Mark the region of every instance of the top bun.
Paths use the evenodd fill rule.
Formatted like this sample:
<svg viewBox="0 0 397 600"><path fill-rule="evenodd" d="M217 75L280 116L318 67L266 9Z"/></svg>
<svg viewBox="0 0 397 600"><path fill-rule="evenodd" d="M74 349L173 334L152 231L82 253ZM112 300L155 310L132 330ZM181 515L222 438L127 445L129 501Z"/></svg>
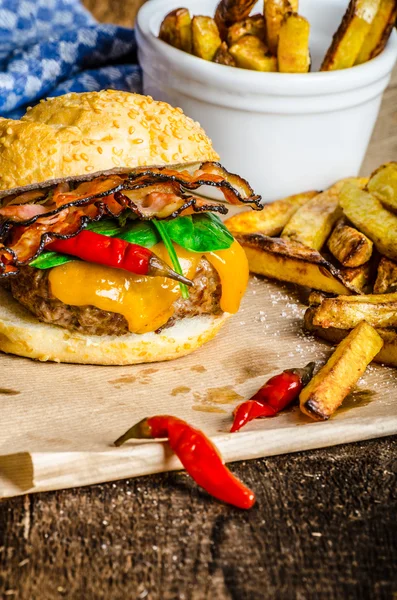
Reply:
<svg viewBox="0 0 397 600"><path fill-rule="evenodd" d="M107 90L99 92L73 93L41 101L38 105L28 110L21 120L0 119L0 190L3 191L62 178L84 176L107 170L147 166L176 165L219 160L210 140L198 123L183 114L181 108L173 108L167 103L156 101L150 97L121 91Z"/></svg>

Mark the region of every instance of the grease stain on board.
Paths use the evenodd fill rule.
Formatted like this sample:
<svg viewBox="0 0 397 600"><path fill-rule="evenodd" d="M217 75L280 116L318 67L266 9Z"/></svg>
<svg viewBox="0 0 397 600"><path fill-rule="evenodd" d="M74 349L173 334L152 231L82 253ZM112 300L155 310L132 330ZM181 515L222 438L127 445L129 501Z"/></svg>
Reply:
<svg viewBox="0 0 397 600"><path fill-rule="evenodd" d="M251 379L258 377L263 377L264 381L270 377L272 373L280 370L276 362L277 354L273 351L267 348L265 353L263 350L248 347L243 356L241 351L233 353L223 363L225 367L231 368L236 374L235 384L241 384Z"/></svg>
<svg viewBox="0 0 397 600"><path fill-rule="evenodd" d="M171 392L171 396L176 396L181 394L185 394L191 391L191 388L190 388L186 386L181 386L174 388Z"/></svg>
<svg viewBox="0 0 397 600"><path fill-rule="evenodd" d="M207 405L198 404L192 406L192 410L203 412L212 413L219 413L226 414L227 412L226 410L218 407Z"/></svg>
<svg viewBox="0 0 397 600"><path fill-rule="evenodd" d="M356 389L351 392L344 400L341 406L337 410L335 414L341 413L352 410L352 409L366 406L374 400L377 395L375 391L368 389Z"/></svg>
<svg viewBox="0 0 397 600"><path fill-rule="evenodd" d="M150 384L151 380L150 376L158 372L158 369L152 368L147 368L140 371L134 375L123 375L118 378L114 379L108 381L109 384L114 385L119 390L121 386L130 384L137 383L144 385Z"/></svg>
<svg viewBox="0 0 397 600"><path fill-rule="evenodd" d="M202 365L195 365L190 368L191 371L199 373L203 373L207 371L207 369Z"/></svg>
<svg viewBox="0 0 397 600"><path fill-rule="evenodd" d="M232 386L228 385L226 386L211 388L207 389L204 393L196 392L193 393L194 403L191 409L206 412L228 412L215 405L236 403L243 400L243 396L237 393Z"/></svg>
<svg viewBox="0 0 397 600"><path fill-rule="evenodd" d="M0 388L0 395L18 395L22 392L19 391L7 388Z"/></svg>
<svg viewBox="0 0 397 600"><path fill-rule="evenodd" d="M237 393L232 386L228 385L226 386L211 388L207 389L205 393L203 394L196 392L193 394L195 399L197 402L213 404L228 404L236 402L243 399L244 397Z"/></svg>
<svg viewBox="0 0 397 600"><path fill-rule="evenodd" d="M125 385L133 383L137 380L136 376L129 375L125 375L118 378L111 380L108 381L108 383L113 385L117 387L118 389L123 385Z"/></svg>

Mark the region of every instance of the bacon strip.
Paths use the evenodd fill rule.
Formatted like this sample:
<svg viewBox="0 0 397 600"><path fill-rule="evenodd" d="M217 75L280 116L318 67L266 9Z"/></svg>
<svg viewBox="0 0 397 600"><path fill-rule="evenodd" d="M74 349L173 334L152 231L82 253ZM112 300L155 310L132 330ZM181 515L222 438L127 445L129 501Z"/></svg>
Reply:
<svg viewBox="0 0 397 600"><path fill-rule="evenodd" d="M254 195L247 182L235 175L229 173L218 163L205 163L193 174L173 170L166 167L137 169L129 173L96 176L93 180L80 183L64 182L57 185L51 185L39 191L34 190L20 194L6 197L0 210L0 277L18 273L18 266L29 263L41 253L47 244L56 238L64 239L75 236L90 222L98 220L105 215L117 217L126 209L131 209L140 219L170 219L197 212L211 211L225 214L229 211L223 203L196 196L190 193L205 185L218 188L229 202L234 204L245 203L256 209L261 209L259 196ZM37 201L29 204L29 200Z"/></svg>

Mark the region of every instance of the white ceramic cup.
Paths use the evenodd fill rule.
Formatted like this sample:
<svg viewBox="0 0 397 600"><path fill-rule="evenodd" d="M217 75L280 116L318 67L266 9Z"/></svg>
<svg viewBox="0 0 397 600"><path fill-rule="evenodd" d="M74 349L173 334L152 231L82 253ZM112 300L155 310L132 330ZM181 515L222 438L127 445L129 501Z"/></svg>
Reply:
<svg viewBox="0 0 397 600"><path fill-rule="evenodd" d="M149 0L139 11L136 30L145 94L181 107L186 114L199 121L211 138L224 166L246 178L257 192L267 201L309 189L323 189L339 179L358 174L377 118L383 93L388 84L397 56L397 35L394 31L383 53L365 64L349 69L331 72L316 72L345 11L348 0L300 0L300 14L308 18L311 24L311 37L310 41L313 73L303 74L266 73L228 67L208 62L174 48L157 38L161 21L169 11L180 6L189 8L191 15L198 14L213 15L218 0Z"/></svg>

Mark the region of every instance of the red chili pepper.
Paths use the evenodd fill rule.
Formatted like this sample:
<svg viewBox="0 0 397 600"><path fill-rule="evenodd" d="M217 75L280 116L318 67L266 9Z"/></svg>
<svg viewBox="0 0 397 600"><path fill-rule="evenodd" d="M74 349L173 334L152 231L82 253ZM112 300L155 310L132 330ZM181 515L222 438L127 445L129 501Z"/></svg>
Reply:
<svg viewBox="0 0 397 600"><path fill-rule="evenodd" d="M199 486L218 499L243 509L251 508L255 502L255 494L241 482L229 471L216 448L203 432L194 428L186 422L173 416L163 415L144 419L132 427L126 433L116 440L115 445L119 446L129 439L139 439L168 438L169 445L178 457L186 470Z"/></svg>
<svg viewBox="0 0 397 600"><path fill-rule="evenodd" d="M187 285L193 285L190 280L172 270L165 262L147 248L118 238L114 238L83 229L77 236L66 239L56 239L46 246L47 249L77 257L85 261L125 270L136 274L154 276L164 276L178 281Z"/></svg>
<svg viewBox="0 0 397 600"><path fill-rule="evenodd" d="M234 420L230 431L235 432L241 429L244 425L250 421L260 417L272 417L282 410L295 400L299 395L304 386L308 383L312 376L315 365L312 361L302 369L292 369L286 370L268 380L266 384L258 390L254 396L249 400L237 406L234 412Z"/></svg>

